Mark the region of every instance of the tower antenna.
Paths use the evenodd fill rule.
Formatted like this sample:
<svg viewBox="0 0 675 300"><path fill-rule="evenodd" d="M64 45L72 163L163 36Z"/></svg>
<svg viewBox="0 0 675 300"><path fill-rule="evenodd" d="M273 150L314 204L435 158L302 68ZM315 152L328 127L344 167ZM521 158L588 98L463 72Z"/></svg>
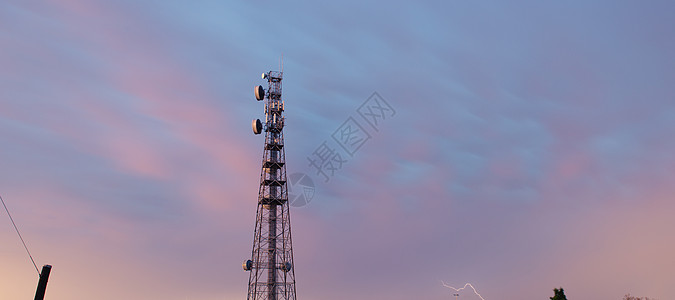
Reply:
<svg viewBox="0 0 675 300"><path fill-rule="evenodd" d="M253 120L252 127L254 134L260 134L265 130L265 139L259 189L253 247L250 259L244 261L242 266L245 271L250 271L249 278L247 300L296 300L296 293L291 232L284 145L283 130L285 119L282 115L284 108L284 102L282 98L282 80L283 72L270 71L262 74L262 78L267 80L268 84L267 92L260 84L254 90L257 101L264 100L265 119L264 123L257 119ZM282 58L279 67L284 67Z"/></svg>

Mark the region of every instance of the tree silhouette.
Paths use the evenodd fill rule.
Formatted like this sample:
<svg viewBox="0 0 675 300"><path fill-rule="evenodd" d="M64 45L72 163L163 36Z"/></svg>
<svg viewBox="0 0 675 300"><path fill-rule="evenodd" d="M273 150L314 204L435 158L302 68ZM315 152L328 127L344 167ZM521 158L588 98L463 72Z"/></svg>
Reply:
<svg viewBox="0 0 675 300"><path fill-rule="evenodd" d="M554 296L549 298L551 299L549 300L567 300L566 295L565 297L564 291L562 287L558 288L554 288L553 290L554 292Z"/></svg>

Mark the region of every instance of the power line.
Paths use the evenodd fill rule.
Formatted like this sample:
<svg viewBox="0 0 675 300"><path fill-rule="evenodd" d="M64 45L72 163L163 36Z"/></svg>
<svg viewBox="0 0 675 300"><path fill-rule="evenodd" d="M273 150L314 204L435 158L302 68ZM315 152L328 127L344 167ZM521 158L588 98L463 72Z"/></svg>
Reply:
<svg viewBox="0 0 675 300"><path fill-rule="evenodd" d="M38 274L38 276L40 276L40 272L30 252L15 223L4 201L0 195L0 201L2 202L3 206L9 217L11 222L13 225L28 255Z"/></svg>

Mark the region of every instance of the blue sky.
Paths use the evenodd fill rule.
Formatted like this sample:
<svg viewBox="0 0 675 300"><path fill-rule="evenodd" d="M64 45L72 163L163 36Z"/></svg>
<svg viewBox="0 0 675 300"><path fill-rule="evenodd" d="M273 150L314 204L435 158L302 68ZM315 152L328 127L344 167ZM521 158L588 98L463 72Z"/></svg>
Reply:
<svg viewBox="0 0 675 300"><path fill-rule="evenodd" d="M0 3L0 190L39 264L54 264L47 299L84 299L105 290L100 299L232 299L245 297L248 275L238 266L250 253L263 139L251 133L250 119L263 117L262 105L254 100L252 87L263 83L259 73L277 69L283 53L288 173L304 172L313 178L317 193L309 204L292 210L297 285L299 298L453 299L441 281L457 287L471 281L485 299L545 299L560 285L571 299L619 299L626 293L663 299L672 297L675 242L672 233L675 117L673 5L670 1L518 2L477 1L415 2L275 2L75 1L11 1ZM349 117L363 123L358 109L375 91L396 111L375 129L365 125L371 136L326 182L307 162L324 140L338 149L331 136ZM37 277L8 220L0 223L0 299L32 296ZM479 298L463 292L462 299Z"/></svg>

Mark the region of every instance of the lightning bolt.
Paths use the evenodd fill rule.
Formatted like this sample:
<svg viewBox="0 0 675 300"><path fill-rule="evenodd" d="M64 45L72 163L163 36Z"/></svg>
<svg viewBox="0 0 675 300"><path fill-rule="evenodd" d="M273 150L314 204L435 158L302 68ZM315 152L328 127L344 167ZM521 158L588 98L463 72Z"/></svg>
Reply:
<svg viewBox="0 0 675 300"><path fill-rule="evenodd" d="M462 288L456 288L449 285L448 285L442 281L441 280L442 285L447 288L449 288L457 292L458 292L467 288L467 286L470 287L477 296L481 298L479 299L485 300L476 290L470 283L466 283Z"/></svg>

